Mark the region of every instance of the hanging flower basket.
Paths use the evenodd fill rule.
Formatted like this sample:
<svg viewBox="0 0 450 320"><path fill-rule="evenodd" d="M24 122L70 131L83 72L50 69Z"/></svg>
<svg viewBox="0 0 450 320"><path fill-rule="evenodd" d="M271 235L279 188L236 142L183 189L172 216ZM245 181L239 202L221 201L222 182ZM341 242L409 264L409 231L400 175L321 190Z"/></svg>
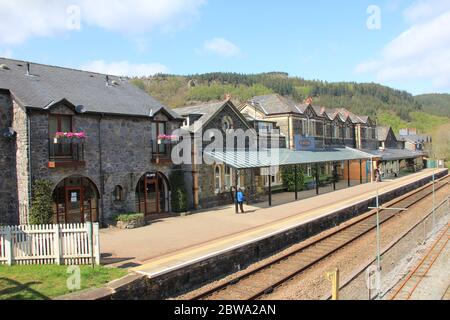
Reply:
<svg viewBox="0 0 450 320"><path fill-rule="evenodd" d="M54 144L61 143L84 142L84 141L87 137L86 133L84 132L56 132L54 139Z"/></svg>
<svg viewBox="0 0 450 320"><path fill-rule="evenodd" d="M158 144L167 144L174 143L178 142L179 138L178 136L172 135L159 135L158 138Z"/></svg>

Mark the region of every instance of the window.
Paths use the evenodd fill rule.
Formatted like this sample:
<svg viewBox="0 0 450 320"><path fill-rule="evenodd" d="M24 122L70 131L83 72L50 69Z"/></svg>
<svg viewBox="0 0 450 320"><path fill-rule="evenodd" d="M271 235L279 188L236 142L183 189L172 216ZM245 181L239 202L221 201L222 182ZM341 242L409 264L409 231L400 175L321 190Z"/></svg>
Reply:
<svg viewBox="0 0 450 320"><path fill-rule="evenodd" d="M152 122L151 125L151 133L152 149L154 154L165 154L166 152L166 146L164 142L157 138L161 135L166 135L166 126L167 128L166 122Z"/></svg>
<svg viewBox="0 0 450 320"><path fill-rule="evenodd" d="M322 121L318 121L314 120L315 126L315 136L320 137L324 136L323 135L323 123Z"/></svg>
<svg viewBox="0 0 450 320"><path fill-rule="evenodd" d="M309 120L309 132L308 132L310 136L315 136L316 132L316 124L314 120Z"/></svg>
<svg viewBox="0 0 450 320"><path fill-rule="evenodd" d="M225 185L225 189L229 191L232 186L232 175L233 171L229 166L225 166L225 182L224 180Z"/></svg>
<svg viewBox="0 0 450 320"><path fill-rule="evenodd" d="M220 166L216 166L215 171L215 190L216 194L220 193L221 189L221 170Z"/></svg>
<svg viewBox="0 0 450 320"><path fill-rule="evenodd" d="M49 138L52 140L57 132L72 132L72 116L66 115L49 115ZM56 144L50 143L50 149L51 147L50 153L57 157L70 157L72 154L72 146L68 143L62 143Z"/></svg>
<svg viewBox="0 0 450 320"><path fill-rule="evenodd" d="M265 131L263 132L271 133L273 129L273 125L272 123L258 122L258 129L260 132Z"/></svg>
<svg viewBox="0 0 450 320"><path fill-rule="evenodd" d="M117 185L114 190L114 200L117 201L122 201L124 200L123 195L123 188L119 185Z"/></svg>
<svg viewBox="0 0 450 320"><path fill-rule="evenodd" d="M222 120L222 127L223 131L227 132L228 130L233 129L233 123L232 119L228 116L225 116Z"/></svg>

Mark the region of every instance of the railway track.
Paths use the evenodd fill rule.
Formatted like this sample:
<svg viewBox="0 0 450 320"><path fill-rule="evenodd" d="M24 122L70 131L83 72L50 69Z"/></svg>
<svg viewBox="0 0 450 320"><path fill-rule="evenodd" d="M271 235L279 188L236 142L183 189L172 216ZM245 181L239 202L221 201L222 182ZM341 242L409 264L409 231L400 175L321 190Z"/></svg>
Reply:
<svg viewBox="0 0 450 320"><path fill-rule="evenodd" d="M266 263L250 271L244 273L228 281L193 296L190 300L254 300L271 293L278 287L285 283L304 271L376 228L376 210L372 210L329 233L291 252ZM385 205L387 207L408 208L433 193L431 183L391 201ZM381 224L396 216L403 211L380 210ZM436 181L435 189L438 190L448 184L450 176L446 176Z"/></svg>
<svg viewBox="0 0 450 320"><path fill-rule="evenodd" d="M445 248L450 239L450 224L447 224L441 233L438 238L433 244L427 253L417 265L409 274L405 279L396 289L390 298L392 300L410 300L417 289Z"/></svg>

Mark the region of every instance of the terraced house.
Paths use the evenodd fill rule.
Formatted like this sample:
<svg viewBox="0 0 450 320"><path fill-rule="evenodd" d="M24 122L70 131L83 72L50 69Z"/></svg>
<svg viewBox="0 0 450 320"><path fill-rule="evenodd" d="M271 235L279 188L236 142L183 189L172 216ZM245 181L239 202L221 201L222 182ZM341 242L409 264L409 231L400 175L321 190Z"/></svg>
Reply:
<svg viewBox="0 0 450 320"><path fill-rule="evenodd" d="M170 156L170 144L160 142L182 125L184 119L124 79L105 75L0 58L0 129L3 133L0 137L0 224L26 223L30 205L33 181L43 179L51 181L54 186L53 198L54 222L82 222L91 220L107 223L113 214L120 212L144 212L147 216L171 211L170 204L171 187L169 177L173 167Z"/></svg>
<svg viewBox="0 0 450 320"><path fill-rule="evenodd" d="M304 103L300 104L277 94L258 96L243 104L239 108L241 112L259 119L274 121L279 126L281 131L286 137L289 149L297 151L337 151L345 148L356 149L378 149L378 144L376 133L376 126L373 120L366 116L358 116L345 109L329 109L319 106L313 106L313 98L308 98ZM319 168L322 174L331 175L335 170L342 179L360 180L362 166L362 179L369 180L372 173L371 163L365 160L361 162L355 161L346 164L341 161L338 151L335 160L321 163ZM308 176L312 174L312 167L308 164L307 169Z"/></svg>

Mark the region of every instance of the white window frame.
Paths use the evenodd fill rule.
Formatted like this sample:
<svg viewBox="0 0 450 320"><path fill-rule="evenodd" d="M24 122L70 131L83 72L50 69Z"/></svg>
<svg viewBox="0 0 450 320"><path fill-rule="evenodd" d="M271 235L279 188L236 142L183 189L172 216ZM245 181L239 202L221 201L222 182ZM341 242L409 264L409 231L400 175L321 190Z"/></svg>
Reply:
<svg viewBox="0 0 450 320"><path fill-rule="evenodd" d="M215 193L218 194L222 191L222 167L219 165L217 165L214 169L214 179ZM218 178L219 186L220 187L217 187L217 180ZM217 172L218 169L218 174Z"/></svg>

